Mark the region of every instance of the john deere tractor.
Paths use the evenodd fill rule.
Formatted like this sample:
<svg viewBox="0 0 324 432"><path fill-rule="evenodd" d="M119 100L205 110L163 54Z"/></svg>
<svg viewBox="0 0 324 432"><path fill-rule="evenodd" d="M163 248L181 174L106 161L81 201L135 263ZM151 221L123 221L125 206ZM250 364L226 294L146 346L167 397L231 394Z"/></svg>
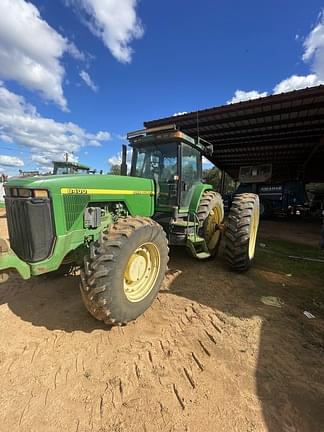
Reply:
<svg viewBox="0 0 324 432"><path fill-rule="evenodd" d="M182 245L197 259L208 259L216 254L222 232L225 232L225 255L231 267L236 270L247 270L253 260L259 219L259 201L257 196L249 193L235 196L227 223L223 224L224 212L221 196L210 185L202 183L202 155L210 155L211 147L201 140L195 140L178 130L165 127L161 129L145 130L129 134L130 145L134 148L130 176L62 175L44 177L16 178L8 181L6 185L6 206L10 245L1 239L0 271L15 269L25 279L74 266L81 268L81 295L88 310L94 317L107 323L121 325L135 319L149 307L157 295L167 270L169 245ZM124 160L122 165L126 175L127 168Z"/></svg>
<svg viewBox="0 0 324 432"><path fill-rule="evenodd" d="M55 175L59 175L66 174L64 175L73 174L86 174L93 173L93 170L92 170L87 166L77 162L67 161L53 161L53 174Z"/></svg>

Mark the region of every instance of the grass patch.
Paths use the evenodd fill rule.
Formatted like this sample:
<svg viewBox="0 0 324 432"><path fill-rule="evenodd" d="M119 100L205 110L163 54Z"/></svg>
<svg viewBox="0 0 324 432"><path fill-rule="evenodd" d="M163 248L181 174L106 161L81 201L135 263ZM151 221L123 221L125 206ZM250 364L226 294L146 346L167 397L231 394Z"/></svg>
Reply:
<svg viewBox="0 0 324 432"><path fill-rule="evenodd" d="M324 319L324 263L292 259L288 256L295 256L319 259L324 261L324 253L317 248L307 245L302 245L282 240L272 240L270 239L264 242L266 247L257 246L255 264L273 272L285 275L291 274L291 281L293 285L294 298L299 308L312 311Z"/></svg>
<svg viewBox="0 0 324 432"><path fill-rule="evenodd" d="M324 261L324 253L317 248L307 245L303 245L281 240L268 240L263 243L267 246L263 248L258 245L256 255L256 264L272 269L274 271L284 274L290 274L301 277L314 278L320 282L324 282L324 262L318 262L289 258L289 256L295 256L313 259L319 259Z"/></svg>

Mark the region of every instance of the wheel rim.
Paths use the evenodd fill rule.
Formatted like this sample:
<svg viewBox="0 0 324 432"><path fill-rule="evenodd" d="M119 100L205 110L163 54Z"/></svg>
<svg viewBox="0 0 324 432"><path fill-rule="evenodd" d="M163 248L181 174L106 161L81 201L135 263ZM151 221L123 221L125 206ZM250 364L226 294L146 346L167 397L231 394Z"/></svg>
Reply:
<svg viewBox="0 0 324 432"><path fill-rule="evenodd" d="M154 286L160 270L160 265L161 259L159 250L155 244L151 243L144 243L133 252L129 259L124 272L124 292L127 298L131 302L139 302L149 295Z"/></svg>
<svg viewBox="0 0 324 432"><path fill-rule="evenodd" d="M255 252L256 241L258 229L259 221L259 206L255 204L255 205L252 212L251 219L250 228L249 249L249 260L253 259Z"/></svg>
<svg viewBox="0 0 324 432"><path fill-rule="evenodd" d="M210 212L206 221L205 235L205 239L207 244L208 249L211 251L217 246L220 236L220 232L217 226L221 223L222 219L222 213L218 207L214 207Z"/></svg>

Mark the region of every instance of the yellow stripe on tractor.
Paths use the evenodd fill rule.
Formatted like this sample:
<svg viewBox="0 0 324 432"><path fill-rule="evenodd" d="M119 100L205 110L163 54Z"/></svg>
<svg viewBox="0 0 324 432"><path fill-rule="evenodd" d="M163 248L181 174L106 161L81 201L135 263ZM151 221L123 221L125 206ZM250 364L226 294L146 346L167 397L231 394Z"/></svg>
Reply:
<svg viewBox="0 0 324 432"><path fill-rule="evenodd" d="M149 191L129 190L107 189L93 189L65 188L61 188L61 193L64 194L74 194L78 195L82 194L95 195L147 195L153 196L154 195L154 191Z"/></svg>

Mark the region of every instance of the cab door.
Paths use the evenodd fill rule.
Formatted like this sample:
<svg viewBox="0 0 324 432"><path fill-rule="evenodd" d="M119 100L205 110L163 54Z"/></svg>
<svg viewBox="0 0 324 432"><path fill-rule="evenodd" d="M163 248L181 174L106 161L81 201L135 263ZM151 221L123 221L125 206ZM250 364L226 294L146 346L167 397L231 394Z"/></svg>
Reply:
<svg viewBox="0 0 324 432"><path fill-rule="evenodd" d="M166 211L171 211L173 207L179 205L178 198L178 191L179 177L178 166L179 168L178 159L178 147L177 143L171 143L169 144L164 144L160 149L161 156L160 159L160 164L159 175L156 179L159 188L158 199L158 209Z"/></svg>
<svg viewBox="0 0 324 432"><path fill-rule="evenodd" d="M181 147L181 164L180 187L180 210L186 211L189 207L194 191L196 186L201 183L201 171L202 159L200 152L189 145L182 142Z"/></svg>

